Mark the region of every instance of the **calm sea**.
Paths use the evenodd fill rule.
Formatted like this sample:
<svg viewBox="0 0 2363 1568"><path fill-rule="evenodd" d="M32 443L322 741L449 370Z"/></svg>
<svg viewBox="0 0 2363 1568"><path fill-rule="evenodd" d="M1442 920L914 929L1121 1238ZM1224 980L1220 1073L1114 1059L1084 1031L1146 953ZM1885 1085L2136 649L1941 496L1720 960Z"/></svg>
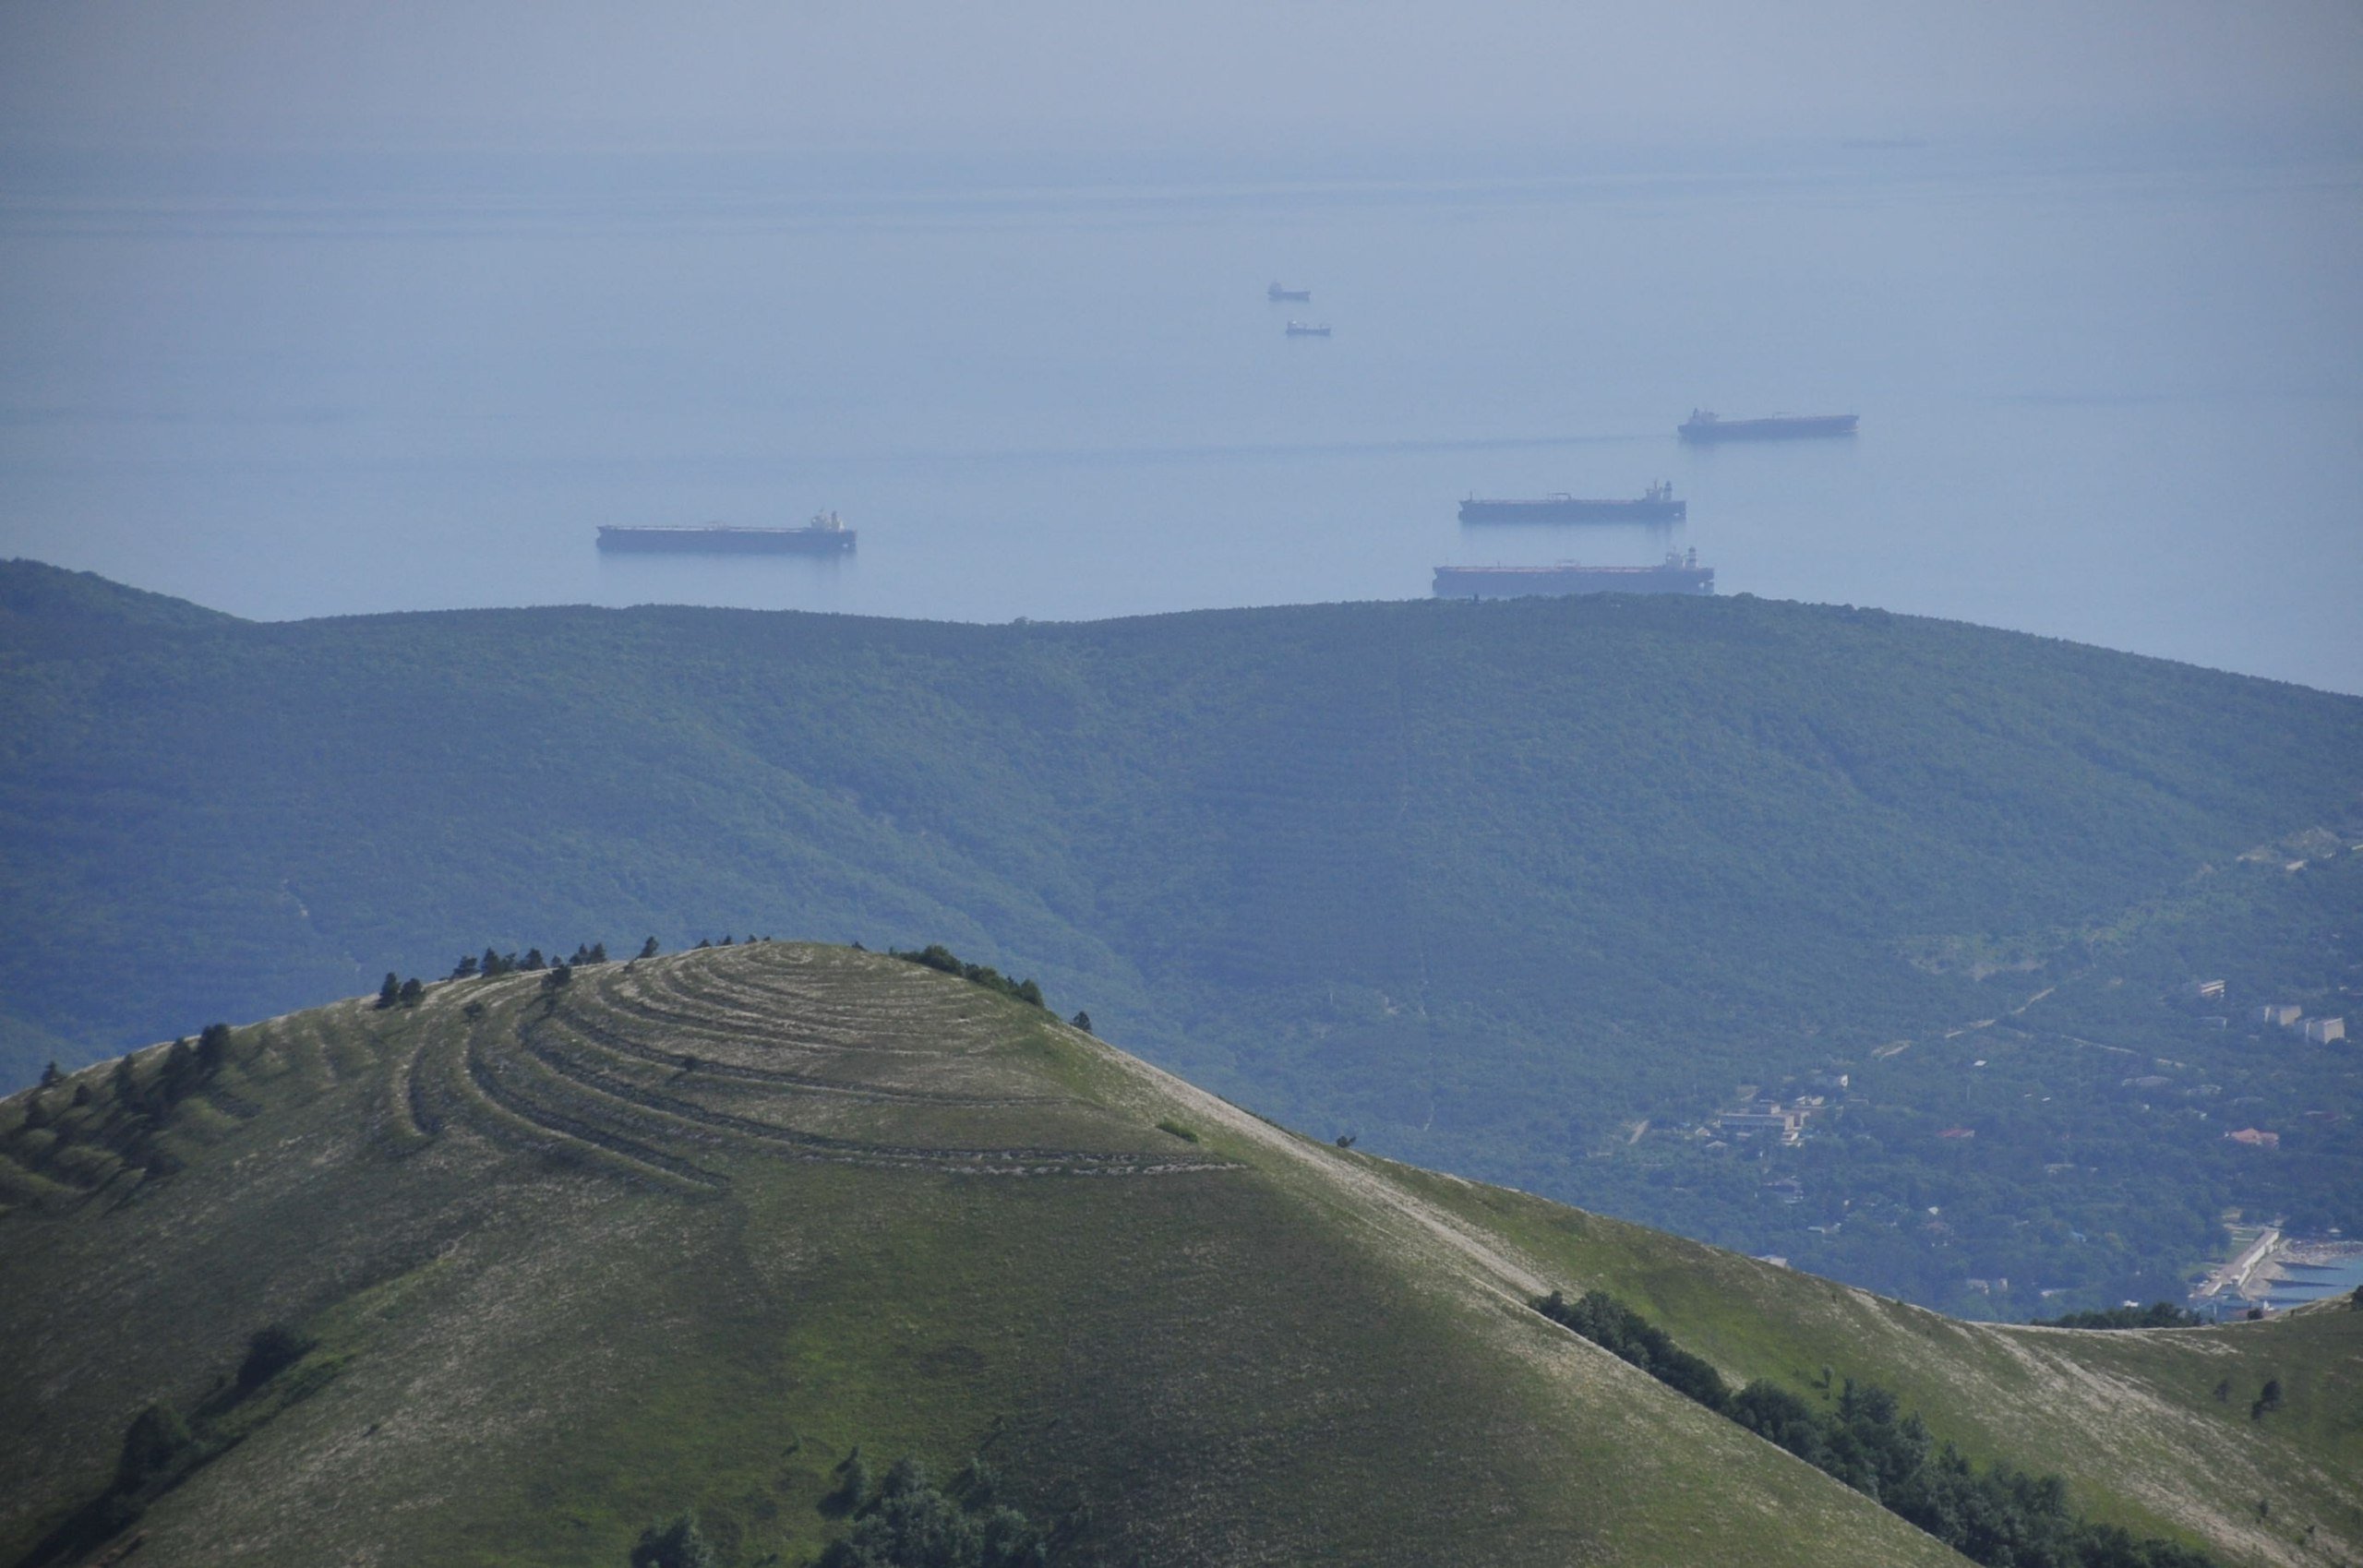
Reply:
<svg viewBox="0 0 2363 1568"><path fill-rule="evenodd" d="M2363 680L2363 162L2347 154L2186 158L1836 146L1761 158L1469 174L1277 179L1177 169L1114 175L820 171L758 160L6 159L0 182L0 555L30 555L260 618L470 605L665 601L982 620L1092 617L1205 606L1421 596L1439 563L1645 563L1695 545L1726 592L1862 604L2020 628L2351 691ZM860 531L848 561L601 558L600 523L794 523L826 507ZM1632 496L1662 478L1691 504L1681 528L1462 529L1455 507L1468 494ZM1857 439L1696 449L1673 436L1694 405L1733 416L1778 411L1860 413ZM1310 305L1267 304L1271 281L1313 290ZM1289 315L1332 325L1329 339L1285 338Z"/></svg>

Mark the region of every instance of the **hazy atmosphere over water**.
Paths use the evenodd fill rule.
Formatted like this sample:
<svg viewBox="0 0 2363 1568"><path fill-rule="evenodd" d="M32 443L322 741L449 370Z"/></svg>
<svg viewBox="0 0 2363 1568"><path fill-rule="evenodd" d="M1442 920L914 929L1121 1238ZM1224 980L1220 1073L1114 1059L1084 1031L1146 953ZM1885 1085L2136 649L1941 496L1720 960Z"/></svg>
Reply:
<svg viewBox="0 0 2363 1568"><path fill-rule="evenodd" d="M990 620L1423 594L1437 564L1642 563L1695 545L1726 592L1885 604L2363 692L2363 24L2350 6L2008 6L1938 17L1890 7L1195 7L1148 19L1075 7L570 10L564 29L530 8L210 6L174 14L42 3L0 14L0 547L263 617L521 603L671 601ZM792 523L826 507L861 532L851 560L601 560L592 533L604 523ZM1691 504L1681 528L1462 529L1454 508L1468 494L1631 496L1661 478ZM1684 449L1673 428L1692 409L1860 413L1854 441ZM1328 340L1284 339L1289 314L1334 326ZM1309 305L1267 304L1272 281L1313 290Z"/></svg>

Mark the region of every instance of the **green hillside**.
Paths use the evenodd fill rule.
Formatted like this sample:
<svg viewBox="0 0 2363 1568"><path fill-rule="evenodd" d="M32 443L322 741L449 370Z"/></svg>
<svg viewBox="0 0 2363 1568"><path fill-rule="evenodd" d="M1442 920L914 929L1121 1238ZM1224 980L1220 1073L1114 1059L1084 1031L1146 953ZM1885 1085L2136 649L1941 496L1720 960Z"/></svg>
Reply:
<svg viewBox="0 0 2363 1568"><path fill-rule="evenodd" d="M1527 1304L1548 1288L1615 1290L1735 1378L1772 1378L1817 1401L1833 1377L1884 1383L1968 1454L2063 1475L2079 1510L2241 1563L2336 1563L2363 1552L2363 1311L2324 1311L2218 1329L2105 1334L1974 1326L1635 1227L1296 1137L987 988L879 954L765 941L625 964L432 985L414 1007L344 1002L96 1068L0 1104L0 1329L19 1357L0 1405L0 1562L17 1562L78 1508L140 1476L146 1507L109 1546L172 1563L621 1563L642 1527L692 1507L729 1565L800 1562L839 1533L845 1461L915 1454L942 1478L980 1454L1005 1502L1058 1539L1060 1563L1934 1563L1960 1561L1864 1498L1545 1320ZM190 1436L125 1450L126 1431L169 1432L159 1404L189 1418ZM287 1353L257 1367L251 1336L282 1323ZM2284 1397L2261 1417L2246 1406L2268 1376Z"/></svg>
<svg viewBox="0 0 2363 1568"><path fill-rule="evenodd" d="M2357 1054L2206 1020L2173 999L2187 978L2227 977L2234 1011L2270 999L2336 1014L2361 985L2363 702L2020 635L1829 606L1625 597L1323 606L994 628L689 609L479 611L258 626L22 562L0 573L0 1039L12 1080L222 1017L254 1016L374 987L382 973L443 975L462 952L790 930L909 946L934 940L1025 975L1143 1053L1257 1109L1379 1152L1553 1194L1951 1308L2007 1316L2174 1292L2229 1207L2363 1230ZM1747 1094L1790 1096L1849 1077L1796 1149L1699 1131ZM2281 1134L2270 1158L2223 1140L2249 1123Z"/></svg>

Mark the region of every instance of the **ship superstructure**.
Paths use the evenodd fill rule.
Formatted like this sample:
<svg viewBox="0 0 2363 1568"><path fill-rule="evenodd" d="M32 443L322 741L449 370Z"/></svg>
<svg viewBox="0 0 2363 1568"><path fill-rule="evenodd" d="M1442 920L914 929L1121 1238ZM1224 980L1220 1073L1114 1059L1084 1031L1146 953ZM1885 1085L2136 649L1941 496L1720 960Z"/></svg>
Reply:
<svg viewBox="0 0 2363 1568"><path fill-rule="evenodd" d="M1539 498L1469 498L1460 504L1459 520L1463 524L1525 522L1613 521L1674 522L1686 519L1686 502L1673 497L1670 482L1662 481L1651 485L1638 498L1579 498L1561 492Z"/></svg>
<svg viewBox="0 0 2363 1568"><path fill-rule="evenodd" d="M1663 563L1651 567L1591 567L1571 562L1544 567L1439 567L1434 569L1433 592L1436 597L1489 598L1607 592L1708 594L1714 592L1714 569L1698 565L1696 548L1683 552L1669 552Z"/></svg>
<svg viewBox="0 0 2363 1568"><path fill-rule="evenodd" d="M834 510L817 513L806 526L796 528L749 527L718 523L694 525L602 526L597 529L597 547L604 552L649 553L761 554L847 554L856 548L857 531L846 526Z"/></svg>

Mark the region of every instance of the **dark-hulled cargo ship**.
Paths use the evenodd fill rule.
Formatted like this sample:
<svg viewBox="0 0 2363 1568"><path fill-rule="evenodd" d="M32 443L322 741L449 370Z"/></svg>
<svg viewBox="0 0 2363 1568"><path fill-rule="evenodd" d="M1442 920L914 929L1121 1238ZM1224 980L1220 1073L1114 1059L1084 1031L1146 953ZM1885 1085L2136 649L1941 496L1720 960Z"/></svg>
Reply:
<svg viewBox="0 0 2363 1568"><path fill-rule="evenodd" d="M634 526L600 526L597 531L597 548L603 552L730 554L846 554L855 550L857 531L846 526L834 511L819 513L807 525L798 528L751 527L722 524Z"/></svg>
<svg viewBox="0 0 2363 1568"><path fill-rule="evenodd" d="M1714 569L1698 564L1696 548L1684 552L1670 552L1662 564L1652 567L1589 567L1568 562L1548 567L1437 567L1434 571L1433 595L1449 598L1499 598L1535 595L1564 595L1605 592L1711 594L1714 591Z"/></svg>
<svg viewBox="0 0 2363 1568"><path fill-rule="evenodd" d="M1670 481L1652 484L1640 498L1578 498L1562 493L1533 499L1469 498L1460 503L1459 521L1464 523L1611 521L1673 522L1686 519L1686 502L1673 497Z"/></svg>
<svg viewBox="0 0 2363 1568"><path fill-rule="evenodd" d="M1703 442L1735 440L1787 439L1853 436L1857 432L1858 414L1774 415L1749 419L1722 419L1710 411L1694 410L1688 419L1677 428L1679 437L1685 441Z"/></svg>

